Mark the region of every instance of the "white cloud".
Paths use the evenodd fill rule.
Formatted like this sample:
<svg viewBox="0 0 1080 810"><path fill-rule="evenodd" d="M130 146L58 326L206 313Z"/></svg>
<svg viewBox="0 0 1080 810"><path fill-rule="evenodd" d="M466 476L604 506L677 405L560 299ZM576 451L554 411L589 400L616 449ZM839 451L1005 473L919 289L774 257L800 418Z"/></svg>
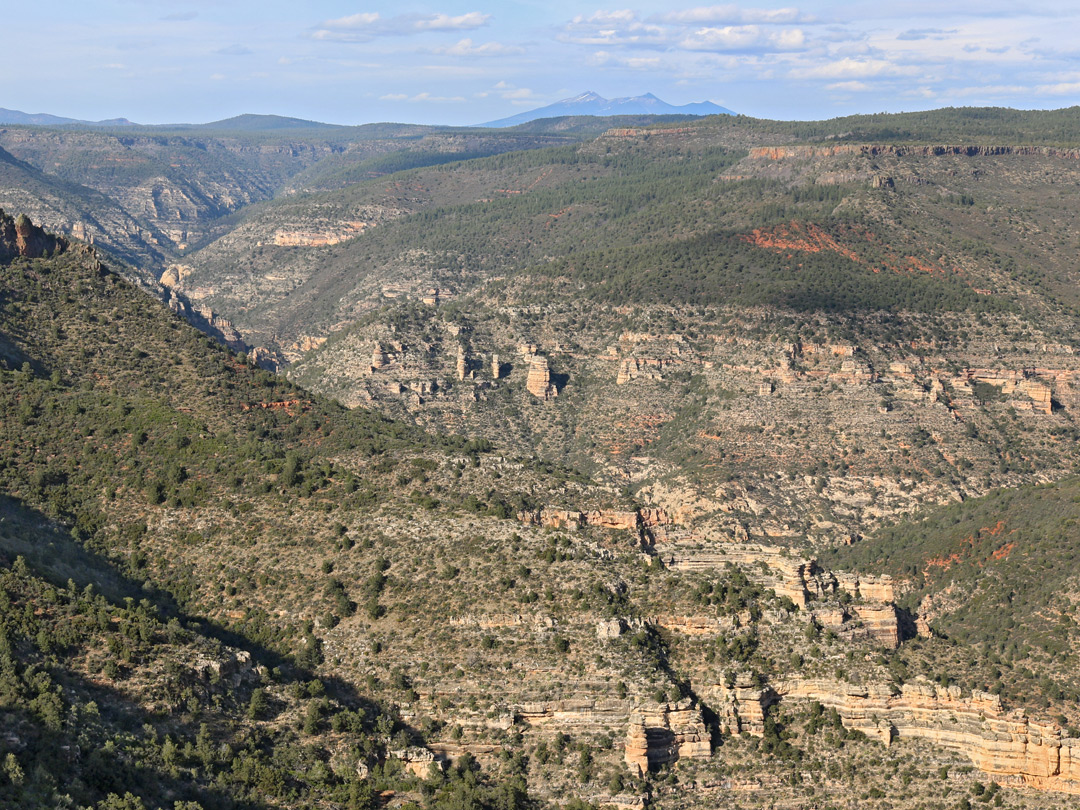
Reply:
<svg viewBox="0 0 1080 810"><path fill-rule="evenodd" d="M1040 85L1035 88L1035 93L1039 95L1080 95L1080 82L1063 82L1061 83Z"/></svg>
<svg viewBox="0 0 1080 810"><path fill-rule="evenodd" d="M637 15L634 11L627 9L612 11L598 11L587 17L580 15L576 16L573 21L576 24L586 23L600 25L610 25L614 24L623 25L628 25L635 24L637 20Z"/></svg>
<svg viewBox="0 0 1080 810"><path fill-rule="evenodd" d="M897 35L896 39L904 41L916 41L928 39L942 40L948 38L952 35L957 34L957 29L950 29L924 28L922 29L909 29Z"/></svg>
<svg viewBox="0 0 1080 810"><path fill-rule="evenodd" d="M494 87L500 97L507 100L514 101L519 101L527 99L535 99L536 95L532 89L528 88L518 87L505 81L499 81Z"/></svg>
<svg viewBox="0 0 1080 810"><path fill-rule="evenodd" d="M590 63L598 67L622 67L633 70L645 70L654 71L665 69L664 61L660 57L654 56L624 56L616 55L606 51L597 51L590 59Z"/></svg>
<svg viewBox="0 0 1080 810"><path fill-rule="evenodd" d="M668 39L668 31L662 26L639 20L636 13L630 10L619 10L615 11L598 11L589 16L579 15L564 27L559 39L566 42L587 45L635 45L662 44Z"/></svg>
<svg viewBox="0 0 1080 810"><path fill-rule="evenodd" d="M790 74L792 78L849 79L869 78L887 75L912 75L918 72L916 68L898 65L883 59L845 57L845 58L808 68L796 68Z"/></svg>
<svg viewBox="0 0 1080 810"><path fill-rule="evenodd" d="M328 28L335 28L339 29L350 28L362 28L373 24L380 20L380 14L376 12L360 13L325 22L323 25Z"/></svg>
<svg viewBox="0 0 1080 810"><path fill-rule="evenodd" d="M870 85L860 81L847 81L834 83L827 85L825 89L836 92L864 92L872 89Z"/></svg>
<svg viewBox="0 0 1080 810"><path fill-rule="evenodd" d="M796 49L805 46L805 33L800 29L788 29L777 34L771 35L771 40L774 45L781 49Z"/></svg>
<svg viewBox="0 0 1080 810"><path fill-rule="evenodd" d="M486 26L492 15L476 12L455 16L440 14L405 14L384 18L377 12L365 12L323 22L310 36L317 40L352 42L367 42L382 36L404 36L432 32L448 32L472 30Z"/></svg>
<svg viewBox="0 0 1080 810"><path fill-rule="evenodd" d="M454 17L443 14L438 14L417 20L414 25L417 30L457 31L464 30L472 30L485 26L490 19L491 15L478 12L472 12Z"/></svg>
<svg viewBox="0 0 1080 810"><path fill-rule="evenodd" d="M974 97L1026 95L1032 92L1031 88L1018 85L982 85L957 88L949 91L948 95L956 97Z"/></svg>
<svg viewBox="0 0 1080 810"><path fill-rule="evenodd" d="M437 96L426 92L422 92L409 99L410 102L454 103L465 102L466 98L462 96Z"/></svg>
<svg viewBox="0 0 1080 810"><path fill-rule="evenodd" d="M725 23L734 24L738 23L781 24L812 21L812 18L802 14L797 8L784 8L768 9L742 8L733 4L704 6L672 12L662 15L659 19L666 23L697 25L709 23Z"/></svg>
<svg viewBox="0 0 1080 810"><path fill-rule="evenodd" d="M386 94L378 98L382 101L403 101L411 103L455 103L467 101L464 96L439 96L426 92L422 92L412 96L405 94Z"/></svg>
<svg viewBox="0 0 1080 810"><path fill-rule="evenodd" d="M679 42L680 47L687 50L713 51L782 50L802 48L805 43L805 35L801 29L790 29L778 32L766 31L755 25L710 27L699 28Z"/></svg>
<svg viewBox="0 0 1080 810"><path fill-rule="evenodd" d="M721 28L709 27L701 28L680 42L681 47L691 50L717 50L717 51L746 49L761 42L762 38L760 29L755 26L726 26Z"/></svg>
<svg viewBox="0 0 1080 810"><path fill-rule="evenodd" d="M475 44L472 39L466 38L451 46L434 48L433 52L446 55L467 57L476 56L490 56L513 55L525 53L524 48L506 45L498 42L490 42Z"/></svg>
<svg viewBox="0 0 1080 810"><path fill-rule="evenodd" d="M806 33L800 28L778 27L805 18L798 9L743 9L733 5L690 8L644 19L630 9L597 11L589 15L578 15L565 25L558 37L562 42L607 48L630 48L724 52L794 50L806 46Z"/></svg>

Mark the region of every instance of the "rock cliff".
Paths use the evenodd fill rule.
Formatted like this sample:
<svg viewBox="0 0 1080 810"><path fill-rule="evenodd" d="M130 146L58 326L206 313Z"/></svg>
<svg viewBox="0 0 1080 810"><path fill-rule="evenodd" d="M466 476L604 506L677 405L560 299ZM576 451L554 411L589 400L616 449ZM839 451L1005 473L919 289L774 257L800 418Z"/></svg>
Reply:
<svg viewBox="0 0 1080 810"><path fill-rule="evenodd" d="M924 157L957 156L967 157L988 156L1032 156L1071 159L1080 159L1080 149L1075 149L1043 146L967 145L908 145L886 144L844 144L827 146L800 145L780 147L756 147L749 150L748 158L758 160L809 159L834 157L844 155L857 155L876 157L887 155L901 157L907 156Z"/></svg>
<svg viewBox="0 0 1080 810"><path fill-rule="evenodd" d="M818 701L823 707L836 709L846 727L858 730L888 745L896 738L921 738L967 756L975 766L1000 782L1080 795L1080 739L1064 737L1058 726L1029 719L1022 711L1004 712L998 696L976 691L965 698L958 687L942 687L927 681L907 683L897 689L881 685L859 685L827 681L792 680L776 684L775 691L781 700Z"/></svg>
<svg viewBox="0 0 1080 810"><path fill-rule="evenodd" d="M700 708L696 707L689 697L674 704L663 704L656 709L635 712L630 719L625 745L625 762L633 774L641 775L660 766L674 763L681 759L708 758L712 753L709 733L702 719Z"/></svg>
<svg viewBox="0 0 1080 810"><path fill-rule="evenodd" d="M547 400L555 398L558 394L558 389L552 382L547 358L540 355L533 355L527 358L529 369L526 387L529 392L541 400Z"/></svg>
<svg viewBox="0 0 1080 810"><path fill-rule="evenodd" d="M0 262L9 261L15 257L34 258L48 257L62 253L68 249L69 243L61 238L47 233L40 227L34 224L24 213L13 219L0 208Z"/></svg>

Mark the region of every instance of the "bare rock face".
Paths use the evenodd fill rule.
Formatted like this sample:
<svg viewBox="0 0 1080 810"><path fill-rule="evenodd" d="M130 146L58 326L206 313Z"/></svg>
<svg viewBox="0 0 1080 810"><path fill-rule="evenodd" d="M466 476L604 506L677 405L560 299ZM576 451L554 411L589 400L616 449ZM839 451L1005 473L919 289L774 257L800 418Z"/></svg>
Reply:
<svg viewBox="0 0 1080 810"><path fill-rule="evenodd" d="M41 228L33 224L29 217L23 214L14 219L8 216L0 208L0 261L8 261L16 257L37 258L63 253L70 245L63 239L47 233Z"/></svg>
<svg viewBox="0 0 1080 810"><path fill-rule="evenodd" d="M224 681L234 688L239 687L242 682L255 679L256 675L251 656L247 651L227 649L222 655L216 657L206 656L200 656L196 658L192 665L194 673L202 680L215 682Z"/></svg>
<svg viewBox="0 0 1080 810"><path fill-rule="evenodd" d="M1080 795L1080 740L1063 737L1057 726L1029 719L1020 711L1004 712L998 696L977 691L965 698L958 687L942 687L927 681L906 682L897 695L886 685L860 685L820 680L794 680L777 685L776 689L783 700L816 700L827 708L835 708L847 728L859 730L887 745L896 737L922 738L967 756L975 766L999 782Z"/></svg>
<svg viewBox="0 0 1080 810"><path fill-rule="evenodd" d="M373 349L371 361L371 367L376 370L381 369L390 364L390 358L379 343L376 343Z"/></svg>
<svg viewBox="0 0 1080 810"><path fill-rule="evenodd" d="M464 349L465 348L459 345L457 350L456 369L458 380L464 381L467 370L467 364Z"/></svg>
<svg viewBox="0 0 1080 810"><path fill-rule="evenodd" d="M529 360L529 370L526 387L529 392L540 399L546 401L552 399L558 395L558 391L555 385L551 383L548 361L546 357L534 354Z"/></svg>
<svg viewBox="0 0 1080 810"><path fill-rule="evenodd" d="M491 359L491 370L492 378L496 380L500 379L501 371L500 358L498 354L492 354Z"/></svg>
<svg viewBox="0 0 1080 810"><path fill-rule="evenodd" d="M598 621L596 627L598 639L606 639L617 638L627 631L627 624L625 620L618 618L612 618Z"/></svg>
<svg viewBox="0 0 1080 810"><path fill-rule="evenodd" d="M271 241L275 246L302 247L317 247L330 246L355 237L368 228L371 223L364 221L347 221L343 222L318 222L305 227L280 229L274 232Z"/></svg>
<svg viewBox="0 0 1080 810"><path fill-rule="evenodd" d="M626 358L620 364L616 382L617 385L624 385L635 377L636 377L639 369L637 358Z"/></svg>
<svg viewBox="0 0 1080 810"><path fill-rule="evenodd" d="M181 287L185 278L191 275L193 269L189 266L180 264L173 264L168 266L159 279L159 283L163 286L172 289Z"/></svg>
<svg viewBox="0 0 1080 810"><path fill-rule="evenodd" d="M669 366L671 362L662 358L651 358L629 357L621 361L616 381L616 385L624 385L632 380L642 377L657 380L662 380L665 366Z"/></svg>
<svg viewBox="0 0 1080 810"><path fill-rule="evenodd" d="M891 649L897 649L901 642L901 635L899 619L897 608L891 604L881 604L879 605L860 605L853 608L855 614L863 625L866 636Z"/></svg>
<svg viewBox="0 0 1080 810"><path fill-rule="evenodd" d="M517 515L518 519L527 524L555 528L565 528L578 529L588 526L629 532L644 544L653 542L664 533L663 527L670 524L671 520L666 511L660 508L646 508L638 510L609 510L605 509L582 511L548 507L540 509L523 511Z"/></svg>
<svg viewBox="0 0 1080 810"><path fill-rule="evenodd" d="M674 704L662 704L655 710L641 710L632 714L625 744L625 761L632 774L640 775L659 766L673 763L683 758L694 759L707 759L711 754L710 736L702 718L700 708L694 705L688 697Z"/></svg>
<svg viewBox="0 0 1080 810"><path fill-rule="evenodd" d="M420 778L425 778L430 775L432 766L442 771L445 763L431 749L415 746L405 748L391 751L389 755L402 762L405 770L411 774Z"/></svg>
<svg viewBox="0 0 1080 810"><path fill-rule="evenodd" d="M925 157L957 156L966 157L989 156L1042 156L1075 159L1080 158L1080 150L1064 148L1039 146L947 145L846 144L826 146L799 145L780 147L755 147L750 149L748 158L752 160L768 160L805 159L846 155L860 155L870 157L889 155L901 156L910 155Z"/></svg>
<svg viewBox="0 0 1080 810"><path fill-rule="evenodd" d="M585 523L589 525L609 529L630 531L636 533L640 531L641 521L640 514L636 511L600 510L592 510L584 513Z"/></svg>
<svg viewBox="0 0 1080 810"><path fill-rule="evenodd" d="M871 576L854 573L844 573L838 572L834 574L840 587L857 597L876 602L888 603L893 602L896 597L894 584L892 579L889 575Z"/></svg>

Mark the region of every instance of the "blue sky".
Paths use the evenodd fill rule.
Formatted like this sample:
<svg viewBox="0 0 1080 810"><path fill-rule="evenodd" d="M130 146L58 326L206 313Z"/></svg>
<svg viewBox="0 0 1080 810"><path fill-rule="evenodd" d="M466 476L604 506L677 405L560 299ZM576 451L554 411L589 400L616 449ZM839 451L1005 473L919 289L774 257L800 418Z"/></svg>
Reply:
<svg viewBox="0 0 1080 810"><path fill-rule="evenodd" d="M93 119L125 116L140 123L205 122L245 112L273 113L346 124L380 121L468 124L516 114L590 89L610 98L652 92L674 105L707 99L748 115L786 119L826 118L855 113L988 105L1054 109L1080 103L1080 2L1056 0L1023 4L1012 0L821 3L589 3L564 0L448 0L432 3L248 0L47 0L15 3L4 11L5 44L0 54L3 76L0 107Z"/></svg>

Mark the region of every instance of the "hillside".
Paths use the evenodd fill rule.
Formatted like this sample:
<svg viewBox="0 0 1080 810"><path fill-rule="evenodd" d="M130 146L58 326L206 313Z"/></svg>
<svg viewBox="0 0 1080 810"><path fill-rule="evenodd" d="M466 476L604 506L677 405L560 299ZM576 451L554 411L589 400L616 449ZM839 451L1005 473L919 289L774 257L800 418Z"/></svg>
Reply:
<svg viewBox="0 0 1080 810"><path fill-rule="evenodd" d="M962 677L999 692L1007 688L1046 700L1061 694L1062 682L1074 693L1078 688L1076 604L1078 591L1076 525L1080 515L1080 482L1072 476L1050 484L1000 491L944 509L934 510L918 521L884 528L863 542L835 550L822 558L832 565L885 572L905 583L903 601L931 632L966 648L980 651Z"/></svg>
<svg viewBox="0 0 1080 810"><path fill-rule="evenodd" d="M962 807L966 801L1049 809L1080 793L1073 532L1079 408L1075 199L1080 163L1075 112L949 111L792 124L733 117L592 132L581 120L565 131L266 130L142 133L4 130L24 151L0 154L12 195L133 211L158 172L206 208L160 216L202 235L182 249L177 241L129 270L94 248L0 213L0 423L1 691L0 804L146 808L307 807L621 807ZM172 310L126 279L153 271ZM229 341L230 351L193 329L174 309Z"/></svg>
<svg viewBox="0 0 1080 810"><path fill-rule="evenodd" d="M1069 113L946 112L797 125L732 118L656 129L615 129L589 142L422 168L269 203L244 215L233 232L189 255L169 281L178 290L227 314L264 362L289 363L286 374L349 405L368 405L428 427L480 436L574 465L669 509L757 533L828 545L930 504L978 496L993 487L1051 480L1072 470L1075 399L1076 228L1069 213L1079 165L1068 134ZM538 390L553 382L559 396L526 393L533 358L548 365ZM890 127L904 139L878 143L846 142L849 133L882 135ZM797 132L838 135L827 145L784 142ZM931 135L956 136L957 142L919 142ZM972 120L969 140L956 135ZM979 145L993 133L999 146Z"/></svg>
<svg viewBox="0 0 1080 810"><path fill-rule="evenodd" d="M931 801L975 790L1032 807L1057 807L1061 791L1080 791L1080 774L1039 775L1043 748L986 755L1007 715L981 697L934 691L921 673L960 664L954 648L940 638L895 648L905 633L884 580L832 574L780 547L682 525L661 509L640 507L570 471L450 436L440 438L360 409L347 411L222 350L114 273L87 247L52 242L29 222L6 220L11 231L27 234L0 270L2 389L0 440L3 672L0 796L13 807L36 807L69 793L76 806L213 807L373 806L377 794L394 805L513 807L571 798L630 807L741 806L747 792L795 808L860 795L871 808ZM1039 711L1077 723L1072 697L1064 694ZM950 739L944 729L960 713L964 734ZM920 706L920 723L905 719L905 707ZM1005 690L1005 701L1024 706L1026 697ZM887 720L891 749L877 742Z"/></svg>
<svg viewBox="0 0 1080 810"><path fill-rule="evenodd" d="M329 126L271 116L243 116L202 126L95 128L0 127L0 147L20 170L4 165L0 184L0 206L25 212L52 228L96 244L156 277L187 248L229 231L230 217L245 207L306 188L336 188L352 175L368 178L406 167L445 162L447 152L457 159L577 140L571 132L553 136L521 133L498 135L405 125ZM410 156L386 168L378 160L405 149Z"/></svg>

